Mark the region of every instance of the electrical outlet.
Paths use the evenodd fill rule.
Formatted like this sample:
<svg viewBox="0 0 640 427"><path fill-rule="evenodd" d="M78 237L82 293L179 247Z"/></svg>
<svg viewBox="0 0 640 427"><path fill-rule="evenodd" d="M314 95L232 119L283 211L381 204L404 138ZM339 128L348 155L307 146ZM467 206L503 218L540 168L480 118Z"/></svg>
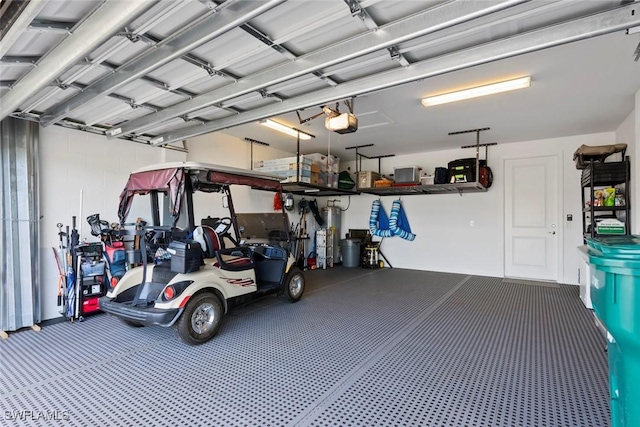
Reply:
<svg viewBox="0 0 640 427"><path fill-rule="evenodd" d="M474 227L475 226L475 222L474 220L470 220L469 225L470 227Z"/></svg>

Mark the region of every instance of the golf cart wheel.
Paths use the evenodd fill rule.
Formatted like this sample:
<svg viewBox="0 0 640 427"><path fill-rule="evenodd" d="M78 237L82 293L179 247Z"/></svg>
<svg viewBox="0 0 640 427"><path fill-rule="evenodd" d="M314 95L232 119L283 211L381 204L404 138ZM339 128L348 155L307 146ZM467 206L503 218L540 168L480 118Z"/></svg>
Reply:
<svg viewBox="0 0 640 427"><path fill-rule="evenodd" d="M127 319L119 318L120 321L124 324L130 327L139 328L144 326L143 324L133 321Z"/></svg>
<svg viewBox="0 0 640 427"><path fill-rule="evenodd" d="M281 290L278 295L284 300L290 302L297 302L301 297L304 291L305 285L305 281L304 276L302 272L299 268L295 267L291 267L286 279Z"/></svg>
<svg viewBox="0 0 640 427"><path fill-rule="evenodd" d="M191 298L186 305L185 309L175 325L178 335L183 342L190 345L197 345L202 344L208 341L215 335L221 324L223 313L222 303L218 297L210 293L201 293Z"/></svg>

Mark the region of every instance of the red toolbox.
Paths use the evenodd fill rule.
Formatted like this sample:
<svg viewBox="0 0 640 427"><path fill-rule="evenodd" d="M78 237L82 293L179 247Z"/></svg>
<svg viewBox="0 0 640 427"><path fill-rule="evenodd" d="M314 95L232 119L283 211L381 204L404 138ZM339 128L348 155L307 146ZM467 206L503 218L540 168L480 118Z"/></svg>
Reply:
<svg viewBox="0 0 640 427"><path fill-rule="evenodd" d="M81 312L84 316L84 314L93 313L97 311L99 311L99 306L98 301L99 297L95 296L97 297L92 297L84 298L82 301L82 307Z"/></svg>

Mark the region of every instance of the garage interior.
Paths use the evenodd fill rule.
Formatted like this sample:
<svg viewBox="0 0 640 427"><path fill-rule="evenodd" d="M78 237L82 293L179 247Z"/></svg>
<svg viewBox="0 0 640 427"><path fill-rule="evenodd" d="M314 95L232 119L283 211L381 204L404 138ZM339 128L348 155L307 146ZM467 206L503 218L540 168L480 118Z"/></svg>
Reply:
<svg viewBox="0 0 640 427"><path fill-rule="evenodd" d="M640 145L640 4L633 0L419 0L122 1L114 0L5 0L0 7L0 157L3 193L0 256L3 266L0 299L0 407L3 425L43 424L35 415L50 411L66 425L307 425L612 426L606 336L581 292L590 273L577 250L585 241L584 188L573 154L581 146L627 145L621 160L628 159L626 234L637 234L640 221L637 150ZM72 323L61 314L57 265L50 249L59 247L60 232L77 217L80 241L96 242L85 219L95 212L110 223L117 221L119 196L132 170L167 162L199 162L253 170L268 161L316 154L339 157L339 169L357 181L359 171L371 171L392 178L398 169L417 167L425 179L458 158L484 159L493 172L492 187L450 184L455 191L421 185L387 192L311 185L283 186L293 195L292 226L306 222L309 241L302 243L305 267L314 250L313 237L322 227L309 215L300 215L300 202L314 200L321 207L338 207L341 216L338 238L369 227L372 204L379 200L385 212L399 199L416 240L389 237L379 240L384 268L368 269L340 266L305 270L306 290L300 302L290 305L268 296L229 311L216 337L202 346L185 346L168 327L130 328L101 312ZM440 105L423 106L423 98L523 77L531 78L527 88ZM273 194L242 189L233 195L237 212L274 212ZM357 119L356 129L330 129L329 118L349 112ZM222 215L221 207L201 204L195 218ZM262 125L268 119L292 128L294 137Z"/></svg>

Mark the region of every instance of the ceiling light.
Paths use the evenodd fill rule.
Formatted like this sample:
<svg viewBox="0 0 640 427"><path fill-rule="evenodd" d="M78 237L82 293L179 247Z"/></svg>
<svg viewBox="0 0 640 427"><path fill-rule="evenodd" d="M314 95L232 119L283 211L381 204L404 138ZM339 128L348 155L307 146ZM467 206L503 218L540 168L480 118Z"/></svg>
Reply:
<svg viewBox="0 0 640 427"><path fill-rule="evenodd" d="M422 99L422 103L425 107L473 98L498 93L518 89L529 87L531 80L531 76L520 78L496 83L443 94L425 98Z"/></svg>
<svg viewBox="0 0 640 427"><path fill-rule="evenodd" d="M309 140L315 136L296 129L282 124L269 119L261 120L260 119L259 124L269 127L273 129L294 137L298 137L302 140Z"/></svg>

